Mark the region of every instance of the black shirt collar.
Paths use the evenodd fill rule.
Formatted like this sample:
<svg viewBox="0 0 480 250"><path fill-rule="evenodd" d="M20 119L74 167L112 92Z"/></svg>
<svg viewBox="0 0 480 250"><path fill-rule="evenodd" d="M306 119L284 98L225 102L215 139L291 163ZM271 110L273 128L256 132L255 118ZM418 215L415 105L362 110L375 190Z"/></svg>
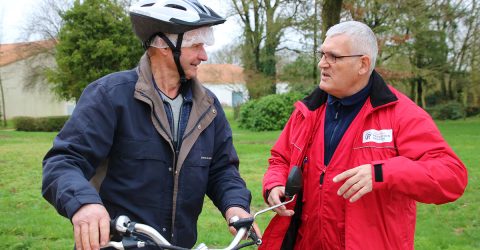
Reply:
<svg viewBox="0 0 480 250"><path fill-rule="evenodd" d="M395 95L389 88L381 76L374 70L370 76L369 83L371 86L369 91L370 101L373 107L375 108L397 100L399 99ZM307 108L312 111L315 110L325 103L328 98L328 94L322 90L318 86L311 94L301 101L307 106Z"/></svg>
<svg viewBox="0 0 480 250"><path fill-rule="evenodd" d="M370 93L370 91L372 83L370 80L365 87L358 92L350 96L340 99L334 96L330 95L328 95L327 101L328 105L333 105L338 102L339 103L343 106L351 106L357 104L361 102L364 102Z"/></svg>

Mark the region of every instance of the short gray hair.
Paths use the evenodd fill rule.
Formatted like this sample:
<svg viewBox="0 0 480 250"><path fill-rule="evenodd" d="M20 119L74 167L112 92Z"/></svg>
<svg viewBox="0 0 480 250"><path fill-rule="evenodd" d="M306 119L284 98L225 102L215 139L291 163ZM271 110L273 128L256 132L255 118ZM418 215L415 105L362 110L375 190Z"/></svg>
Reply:
<svg viewBox="0 0 480 250"><path fill-rule="evenodd" d="M377 56L378 52L378 47L376 37L374 33L369 26L361 22L355 21L347 21L335 25L329 28L326 34L326 37L331 37L337 35L343 34L347 35L350 39L352 43L351 44L352 53L357 53L364 54L370 57L371 61L370 71L372 72L374 70Z"/></svg>

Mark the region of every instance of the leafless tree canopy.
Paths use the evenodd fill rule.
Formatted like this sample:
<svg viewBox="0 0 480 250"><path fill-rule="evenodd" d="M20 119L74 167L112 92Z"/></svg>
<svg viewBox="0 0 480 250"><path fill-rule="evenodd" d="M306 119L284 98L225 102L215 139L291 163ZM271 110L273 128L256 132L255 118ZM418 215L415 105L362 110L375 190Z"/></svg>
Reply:
<svg viewBox="0 0 480 250"><path fill-rule="evenodd" d="M41 0L41 4L38 4L38 8L35 8L31 14L29 15L26 23L22 30L21 40L25 41L30 40L33 38L36 40L46 40L53 39L58 40L57 36L63 24L62 18L62 14L73 6L73 0Z"/></svg>

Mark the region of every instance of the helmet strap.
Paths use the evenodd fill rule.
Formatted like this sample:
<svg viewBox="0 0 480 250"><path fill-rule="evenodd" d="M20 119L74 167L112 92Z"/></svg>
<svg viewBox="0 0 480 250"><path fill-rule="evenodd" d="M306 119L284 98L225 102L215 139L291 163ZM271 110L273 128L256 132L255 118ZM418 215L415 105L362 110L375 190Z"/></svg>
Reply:
<svg viewBox="0 0 480 250"><path fill-rule="evenodd" d="M181 85L186 84L187 80L183 69L181 65L180 59L181 53L181 47L184 33L182 33L178 34L177 43L176 41L176 46L167 38L165 34L160 32L160 33L155 34L159 36L165 41L172 51L173 57L180 77L180 81Z"/></svg>

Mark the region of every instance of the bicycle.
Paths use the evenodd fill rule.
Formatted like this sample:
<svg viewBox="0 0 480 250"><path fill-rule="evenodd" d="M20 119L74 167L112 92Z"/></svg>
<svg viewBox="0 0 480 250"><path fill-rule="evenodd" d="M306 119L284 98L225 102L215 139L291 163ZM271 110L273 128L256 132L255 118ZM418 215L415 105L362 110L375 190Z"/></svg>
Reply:
<svg viewBox="0 0 480 250"><path fill-rule="evenodd" d="M169 242L157 231L153 228L147 225L131 221L127 216L122 215L111 221L111 231L117 234L121 239L121 241L111 241L101 248L112 247L121 250L125 249L140 248L150 246L156 247L159 249L186 250L185 248L174 246ZM233 226L237 232L230 244L225 248L220 250L231 250L240 249L248 246L255 245L259 246L263 243L258 237L252 227L254 221L257 216L280 206L285 205L295 200L295 195L302 189L303 183L302 176L300 168L295 166L290 172L285 187L285 196L289 199L281 203L264 209L255 213L253 217L240 219L236 216L232 217L229 222L229 226ZM208 248L204 243L200 243L194 250L215 250ZM245 236L251 240L243 244L239 244Z"/></svg>

